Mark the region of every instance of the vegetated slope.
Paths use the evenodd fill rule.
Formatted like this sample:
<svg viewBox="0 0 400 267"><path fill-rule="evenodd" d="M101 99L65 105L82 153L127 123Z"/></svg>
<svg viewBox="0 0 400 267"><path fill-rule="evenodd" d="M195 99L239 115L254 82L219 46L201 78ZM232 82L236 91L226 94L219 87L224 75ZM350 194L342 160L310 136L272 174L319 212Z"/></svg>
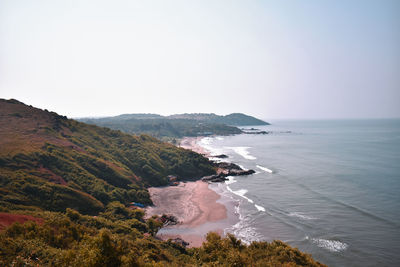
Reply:
<svg viewBox="0 0 400 267"><path fill-rule="evenodd" d="M202 123L194 120L180 119L111 119L90 119L80 120L87 123L123 131L127 133L138 134L142 133L151 135L158 138L168 137L179 138L186 136L199 136L215 134L220 135L238 134L242 132L240 129L222 124L218 124Z"/></svg>
<svg viewBox="0 0 400 267"><path fill-rule="evenodd" d="M165 184L165 175L170 173L185 177L214 173L214 169L208 160L200 155L159 141L149 136L133 136L105 128L84 124L53 113L27 106L15 100L0 100L0 266L219 266L323 266L310 256L282 242L254 242L247 246L230 234L224 239L213 233L209 233L202 247L188 249L177 243L161 241L153 237L163 224L159 217L144 219L144 210L127 208L126 204L131 201L150 202L145 186Z"/></svg>
<svg viewBox="0 0 400 267"><path fill-rule="evenodd" d="M78 120L88 123L119 130L129 133L146 133L158 138L169 137L175 137L180 138L184 136L201 136L214 134L219 135L224 135L239 134L243 132L235 126L258 125L269 125L266 122L244 114L236 113L224 116L213 114L197 113L199 114L178 114L165 117L155 114L125 114L113 117L99 118L82 118Z"/></svg>
<svg viewBox="0 0 400 267"><path fill-rule="evenodd" d="M145 266L275 266L325 266L315 261L310 255L301 252L280 241L266 242L254 242L250 245L246 245L232 235L222 238L215 233L208 233L206 242L199 248L188 249L177 243L170 241L161 241L151 237L163 224L156 218L150 218L144 222L142 210L130 210L118 203L110 203L105 212L95 216L83 215L69 208L65 213L47 212L37 212L30 215L38 217L39 223L28 222L23 225L17 223L0 232L0 266Z"/></svg>
<svg viewBox="0 0 400 267"><path fill-rule="evenodd" d="M227 115L223 116L210 113L197 113L191 114L187 113L185 114L178 114L169 116L166 118L175 119L186 119L200 121L207 123L215 123L228 125L233 126L248 126L265 125L269 125L269 123L248 115L241 113L234 113Z"/></svg>
<svg viewBox="0 0 400 267"><path fill-rule="evenodd" d="M44 111L24 104L15 100L0 100L0 206L25 209L29 207L63 212L68 206L84 213L94 214L104 209L104 206L112 201L118 201L125 204L132 201L151 203L146 186L167 185L166 175L173 174L183 179L197 177L215 172L208 159L196 153L165 143L146 135L135 136L108 129L71 120L52 112Z"/></svg>

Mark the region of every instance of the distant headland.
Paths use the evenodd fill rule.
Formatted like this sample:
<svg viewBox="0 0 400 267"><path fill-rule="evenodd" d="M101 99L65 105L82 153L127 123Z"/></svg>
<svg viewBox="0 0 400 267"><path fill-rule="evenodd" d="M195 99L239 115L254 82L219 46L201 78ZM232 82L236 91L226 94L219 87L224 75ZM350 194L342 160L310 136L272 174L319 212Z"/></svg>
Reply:
<svg viewBox="0 0 400 267"><path fill-rule="evenodd" d="M79 118L78 120L86 123L109 128L116 130L120 130L127 133L146 133L158 138L172 137L173 138L181 138L185 136L195 137L196 136L221 135L227 135L245 133L245 131L236 126L252 126L269 125L269 123L254 117L240 113L234 113L223 116L210 113L186 113L184 114L178 114L167 116L163 116L156 114L124 114L112 117L96 118Z"/></svg>

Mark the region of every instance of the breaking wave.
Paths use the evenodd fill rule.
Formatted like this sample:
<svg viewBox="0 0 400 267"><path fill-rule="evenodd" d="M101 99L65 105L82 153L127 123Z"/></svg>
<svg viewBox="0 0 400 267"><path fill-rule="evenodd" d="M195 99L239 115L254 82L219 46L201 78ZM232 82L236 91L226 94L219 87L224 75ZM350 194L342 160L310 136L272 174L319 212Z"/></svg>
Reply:
<svg viewBox="0 0 400 267"><path fill-rule="evenodd" d="M272 170L262 166L258 165L256 165L256 167L264 171L272 174L274 172Z"/></svg>
<svg viewBox="0 0 400 267"><path fill-rule="evenodd" d="M248 148L249 149L252 147L227 147L225 148L230 149L244 158L250 160L254 160L257 158L249 154Z"/></svg>
<svg viewBox="0 0 400 267"><path fill-rule="evenodd" d="M342 242L335 240L321 239L315 238L311 238L310 240L319 247L326 249L332 252L338 252L343 251L347 249L349 245L343 242ZM309 239L307 235L306 239Z"/></svg>
<svg viewBox="0 0 400 267"><path fill-rule="evenodd" d="M266 211L265 208L256 204L255 203L255 207L256 207L258 211L262 211L265 212Z"/></svg>
<svg viewBox="0 0 400 267"><path fill-rule="evenodd" d="M292 217L296 217L304 220L312 220L316 219L316 218L309 216L299 212L290 212L288 215Z"/></svg>

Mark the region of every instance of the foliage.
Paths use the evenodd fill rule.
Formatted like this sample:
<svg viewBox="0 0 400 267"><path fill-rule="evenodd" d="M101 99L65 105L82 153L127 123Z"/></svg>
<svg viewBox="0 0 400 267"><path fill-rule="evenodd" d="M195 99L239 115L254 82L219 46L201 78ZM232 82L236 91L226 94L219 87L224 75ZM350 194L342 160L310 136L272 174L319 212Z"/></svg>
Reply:
<svg viewBox="0 0 400 267"><path fill-rule="evenodd" d="M207 122L203 122L191 119L157 118L153 118L139 119L135 118L127 119L120 119L118 116L116 117L101 119L79 119L82 121L87 123L110 128L116 130L120 130L124 132L137 134L142 133L148 134L158 138L171 137L181 138L185 136L199 136L215 134L220 135L240 134L241 130L236 127L231 126L221 123Z"/></svg>
<svg viewBox="0 0 400 267"><path fill-rule="evenodd" d="M147 228L143 229L125 223L135 218L128 216L123 220L107 218L105 214L96 217L81 214L74 210L68 209L66 213L50 212L42 212L30 213L44 218L45 222L40 225L33 222L28 222L24 224L15 223L0 233L0 266L7 266L163 266L324 266L312 259L310 255L302 253L298 250L280 241L266 242L254 242L249 245L244 244L232 235L222 238L216 233L209 233L206 241L202 247L188 249L170 241L161 241L145 234L152 230ZM146 221L140 216L135 219L147 225L157 222L157 218L152 218ZM116 202L108 207L114 209L121 206ZM126 228L125 233L118 230L122 228Z"/></svg>
<svg viewBox="0 0 400 267"><path fill-rule="evenodd" d="M224 116L220 116L215 114L198 113L196 114L178 114L164 117L156 114L125 114L113 117L99 118L95 119L91 118L82 118L80 121L129 133L145 133L161 139L167 138L180 138L186 136L200 136L213 134L224 135L238 134L242 132L240 129L233 126L260 125L268 125L268 123L253 117L240 113L235 113Z"/></svg>
<svg viewBox="0 0 400 267"><path fill-rule="evenodd" d="M143 210L128 208L130 201L151 204L147 186L167 184L166 176L172 174L182 179L192 178L215 173L214 165L201 155L160 141L148 135L133 136L122 132L70 120L55 113L33 108L15 100L0 100L0 209L2 217L12 221L22 218L30 218L28 222L21 224L17 222L0 231L0 266L225 266L322 266L310 257L280 241L268 242L255 242L249 245L244 244L231 235L223 238L211 232L202 247L188 249L171 241L160 241L154 237L163 224L157 216L145 220ZM4 227L4 222L0 222L0 227Z"/></svg>
<svg viewBox="0 0 400 267"><path fill-rule="evenodd" d="M27 106L15 100L0 100L0 124L2 128L0 135L0 205L14 209L27 209L27 207L36 207L44 210L63 211L67 208L73 208L87 214L96 214L111 202L118 201L126 205L131 202L139 202L145 204L152 204L146 187L164 185L168 184L167 175L176 175L180 180L196 178L214 173L215 169L207 158L195 153L158 140L148 135L136 136L109 129L81 123L53 113Z"/></svg>

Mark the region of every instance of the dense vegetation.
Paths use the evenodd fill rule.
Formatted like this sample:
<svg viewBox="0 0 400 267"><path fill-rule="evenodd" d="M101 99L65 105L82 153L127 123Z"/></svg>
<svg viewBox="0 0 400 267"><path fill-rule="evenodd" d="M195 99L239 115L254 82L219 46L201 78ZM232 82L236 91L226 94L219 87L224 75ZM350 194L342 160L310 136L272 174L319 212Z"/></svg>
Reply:
<svg viewBox="0 0 400 267"><path fill-rule="evenodd" d="M243 244L232 235L222 238L214 233L209 233L206 241L201 248L186 248L172 241L162 241L153 237L163 224L157 216L145 219L143 210L129 208L129 202L134 201L147 204L151 203L146 187L153 185L165 185L167 174L174 174L183 179L215 173L213 165L201 155L160 141L147 135L136 136L67 119L54 113L27 106L15 100L0 100L0 266L277 266L323 266L309 256L279 241L268 242L254 242L249 245Z"/></svg>
<svg viewBox="0 0 400 267"><path fill-rule="evenodd" d="M181 114L168 116L164 117L156 114L125 114L113 117L93 119L85 118L79 120L84 122L123 131L129 133L146 133L158 138L171 137L180 138L184 136L200 136L213 134L222 135L238 134L243 131L232 125L267 125L268 123L247 115L238 113L228 115L222 116L211 114Z"/></svg>
<svg viewBox="0 0 400 267"><path fill-rule="evenodd" d="M240 113L233 113L228 115L222 116L211 113L196 113L194 114L179 114L168 116L168 118L177 119L188 119L200 121L208 123L217 123L229 125L234 126L248 126L265 125L269 125L269 123L248 115Z"/></svg>
<svg viewBox="0 0 400 267"><path fill-rule="evenodd" d="M132 211L117 203L110 203L107 207L106 211L96 216L83 215L74 210L68 209L65 213L45 212L30 213L45 219L42 224L28 222L22 225L17 222L0 233L0 266L133 266L323 266L312 259L310 255L301 252L280 241L268 242L254 242L247 246L230 234L224 239L214 233L209 233L206 241L202 247L189 249L171 241L161 241L153 238L152 234L158 230L161 224L157 218L143 219L143 212L136 210Z"/></svg>
<svg viewBox="0 0 400 267"><path fill-rule="evenodd" d="M183 179L192 178L214 173L214 169L211 163L201 155L160 141L147 135L134 136L105 128L84 124L53 113L27 106L15 100L0 100L0 206L26 209L39 207L46 210L63 211L68 207L76 209L84 213L96 213L103 210L104 206L113 201L118 201L125 204L133 201L147 204L151 203L146 186L167 185L167 176L171 174Z"/></svg>

